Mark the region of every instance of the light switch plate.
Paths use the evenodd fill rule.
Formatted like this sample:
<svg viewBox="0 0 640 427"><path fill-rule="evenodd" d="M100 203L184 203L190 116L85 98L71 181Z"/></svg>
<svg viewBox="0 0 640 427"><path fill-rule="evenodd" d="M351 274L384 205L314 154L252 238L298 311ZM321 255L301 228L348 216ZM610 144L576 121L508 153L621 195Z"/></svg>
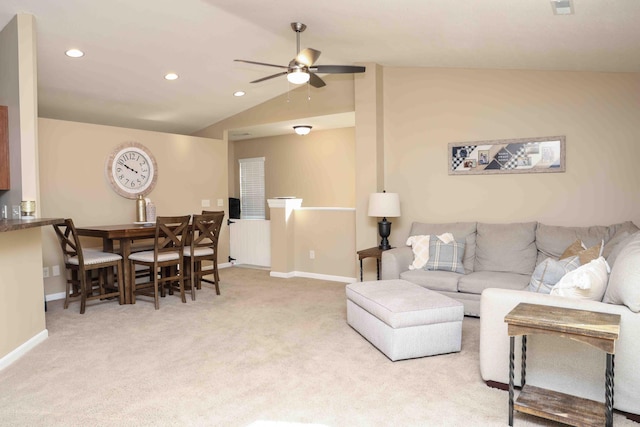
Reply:
<svg viewBox="0 0 640 427"><path fill-rule="evenodd" d="M201 205L203 208L207 208L210 207L210 200L206 199L202 199L204 200L201 200Z"/></svg>
<svg viewBox="0 0 640 427"><path fill-rule="evenodd" d="M223 199L217 199L217 206L219 207L223 207L224 205Z"/></svg>

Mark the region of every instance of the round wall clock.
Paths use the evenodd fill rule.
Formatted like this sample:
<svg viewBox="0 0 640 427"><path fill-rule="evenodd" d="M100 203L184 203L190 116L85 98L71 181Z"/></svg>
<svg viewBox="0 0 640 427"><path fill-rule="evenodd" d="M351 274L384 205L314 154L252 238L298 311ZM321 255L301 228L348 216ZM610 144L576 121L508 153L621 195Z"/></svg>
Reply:
<svg viewBox="0 0 640 427"><path fill-rule="evenodd" d="M152 191L156 183L158 170L156 160L149 150L141 144L134 142L127 142L116 147L112 152L108 158L105 167L105 173L109 182L116 193L126 198L135 199L139 195L145 196Z"/></svg>

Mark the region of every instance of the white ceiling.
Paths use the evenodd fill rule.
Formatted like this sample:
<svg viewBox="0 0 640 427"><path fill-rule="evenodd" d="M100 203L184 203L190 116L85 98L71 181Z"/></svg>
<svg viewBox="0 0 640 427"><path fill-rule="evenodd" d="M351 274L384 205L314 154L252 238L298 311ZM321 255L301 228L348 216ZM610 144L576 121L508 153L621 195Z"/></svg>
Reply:
<svg viewBox="0 0 640 427"><path fill-rule="evenodd" d="M278 69L232 62L236 58L286 65L296 54L295 34L289 24L297 20L309 26L301 36L301 47L312 47L323 52L318 64L347 64L373 62L388 66L449 67L640 72L640 0L574 0L575 14L566 16L554 16L549 0L332 0L312 1L296 0L1 0L0 5L0 28L4 27L17 12L32 13L36 19L38 42L39 113L42 117L188 134L263 102L289 90L286 78L282 77L256 84L248 82L273 73ZM85 50L85 57L73 60L63 54L71 46ZM165 81L162 76L171 70L181 76L174 82ZM246 90L247 96L239 98L231 96L235 90Z"/></svg>

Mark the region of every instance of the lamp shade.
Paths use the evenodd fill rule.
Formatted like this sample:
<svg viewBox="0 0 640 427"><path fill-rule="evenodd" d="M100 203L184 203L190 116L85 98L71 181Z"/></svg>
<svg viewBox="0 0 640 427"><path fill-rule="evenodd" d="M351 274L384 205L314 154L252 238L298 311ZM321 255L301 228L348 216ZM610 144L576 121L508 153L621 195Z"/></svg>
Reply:
<svg viewBox="0 0 640 427"><path fill-rule="evenodd" d="M401 214L399 196L397 193L388 193L384 192L382 193L373 193L370 195L369 204L368 216L379 217L399 217Z"/></svg>

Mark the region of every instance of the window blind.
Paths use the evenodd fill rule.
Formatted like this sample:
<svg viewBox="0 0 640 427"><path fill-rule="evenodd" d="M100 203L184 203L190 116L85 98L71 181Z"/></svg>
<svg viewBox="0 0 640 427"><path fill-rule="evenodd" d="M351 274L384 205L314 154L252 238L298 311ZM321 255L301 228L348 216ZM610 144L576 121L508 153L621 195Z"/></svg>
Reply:
<svg viewBox="0 0 640 427"><path fill-rule="evenodd" d="M245 219L265 219L265 188L264 169L265 157L239 159L240 181L241 218Z"/></svg>

